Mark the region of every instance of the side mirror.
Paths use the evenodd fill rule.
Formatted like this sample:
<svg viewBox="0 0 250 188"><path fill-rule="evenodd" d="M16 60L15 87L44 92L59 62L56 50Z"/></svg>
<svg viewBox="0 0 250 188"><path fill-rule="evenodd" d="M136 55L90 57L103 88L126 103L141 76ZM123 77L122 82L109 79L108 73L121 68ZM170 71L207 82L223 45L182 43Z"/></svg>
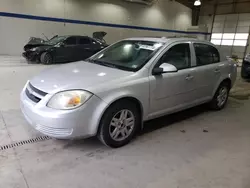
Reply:
<svg viewBox="0 0 250 188"><path fill-rule="evenodd" d="M63 42L61 42L60 45L60 47L65 47L65 43Z"/></svg>
<svg viewBox="0 0 250 188"><path fill-rule="evenodd" d="M60 42L56 44L55 47L58 47L56 48L60 47L64 47L66 45L62 42Z"/></svg>
<svg viewBox="0 0 250 188"><path fill-rule="evenodd" d="M152 74L155 75L160 75L164 73L171 73L176 72L178 71L176 67L174 65L167 63L162 63L164 64L160 65L160 67L157 67L153 69Z"/></svg>

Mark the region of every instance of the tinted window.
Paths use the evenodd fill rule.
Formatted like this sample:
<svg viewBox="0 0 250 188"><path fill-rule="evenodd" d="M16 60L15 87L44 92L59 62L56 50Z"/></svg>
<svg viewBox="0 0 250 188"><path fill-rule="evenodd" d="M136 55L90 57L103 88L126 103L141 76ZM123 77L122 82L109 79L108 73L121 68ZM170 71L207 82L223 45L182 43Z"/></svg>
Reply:
<svg viewBox="0 0 250 188"><path fill-rule="evenodd" d="M89 38L85 37L81 37L79 40L79 44L90 44L91 42L91 40Z"/></svg>
<svg viewBox="0 0 250 188"><path fill-rule="evenodd" d="M197 66L199 66L211 64L220 62L220 58L218 50L214 47L209 45L203 44L201 44L195 43L194 46L196 54L196 58Z"/></svg>
<svg viewBox="0 0 250 188"><path fill-rule="evenodd" d="M55 45L59 43L60 42L64 41L66 37L64 36L56 36L54 37L48 41L44 43L51 45Z"/></svg>
<svg viewBox="0 0 250 188"><path fill-rule="evenodd" d="M66 39L65 42L66 45L76 45L76 37L70 37Z"/></svg>
<svg viewBox="0 0 250 188"><path fill-rule="evenodd" d="M178 70L182 69L189 68L191 63L190 54L190 48L188 43L184 43L182 44L178 44L172 47L164 54L160 60L159 66L160 65L163 63L168 63L174 65Z"/></svg>

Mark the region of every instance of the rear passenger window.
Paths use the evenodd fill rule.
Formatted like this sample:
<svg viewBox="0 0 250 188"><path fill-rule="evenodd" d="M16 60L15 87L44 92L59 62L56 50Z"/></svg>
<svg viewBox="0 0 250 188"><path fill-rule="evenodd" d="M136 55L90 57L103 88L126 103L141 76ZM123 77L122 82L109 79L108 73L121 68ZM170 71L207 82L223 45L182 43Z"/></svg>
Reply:
<svg viewBox="0 0 250 188"><path fill-rule="evenodd" d="M204 44L200 44L196 43L194 45L196 56L197 67L198 66L207 65L220 62L220 56L218 51L215 47L208 45Z"/></svg>
<svg viewBox="0 0 250 188"><path fill-rule="evenodd" d="M88 44L92 43L91 42L91 40L89 38L85 37L81 37L79 40L79 44L83 45Z"/></svg>
<svg viewBox="0 0 250 188"><path fill-rule="evenodd" d="M159 66L160 65L163 63L168 63L174 65L178 70L182 69L189 68L191 63L190 54L190 48L188 43L184 43L182 44L178 44L172 47L164 54L160 60Z"/></svg>
<svg viewBox="0 0 250 188"><path fill-rule="evenodd" d="M70 37L66 39L65 42L66 45L76 45L76 39L78 38L74 37Z"/></svg>

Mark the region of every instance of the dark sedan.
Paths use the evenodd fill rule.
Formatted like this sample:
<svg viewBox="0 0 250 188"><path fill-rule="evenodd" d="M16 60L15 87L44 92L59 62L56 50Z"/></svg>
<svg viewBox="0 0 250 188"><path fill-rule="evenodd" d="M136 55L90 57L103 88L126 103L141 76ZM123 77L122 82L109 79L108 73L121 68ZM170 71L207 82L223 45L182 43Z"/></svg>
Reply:
<svg viewBox="0 0 250 188"><path fill-rule="evenodd" d="M250 54L247 54L242 63L241 74L242 78L250 80Z"/></svg>
<svg viewBox="0 0 250 188"><path fill-rule="evenodd" d="M107 46L107 45L103 38L106 34L105 32L96 32L93 36L97 38L93 38L86 36L56 36L49 40L50 41L45 41L41 43L30 43L24 46L24 51L23 56L29 61L42 62L40 63L46 64L75 61L82 60L86 59Z"/></svg>

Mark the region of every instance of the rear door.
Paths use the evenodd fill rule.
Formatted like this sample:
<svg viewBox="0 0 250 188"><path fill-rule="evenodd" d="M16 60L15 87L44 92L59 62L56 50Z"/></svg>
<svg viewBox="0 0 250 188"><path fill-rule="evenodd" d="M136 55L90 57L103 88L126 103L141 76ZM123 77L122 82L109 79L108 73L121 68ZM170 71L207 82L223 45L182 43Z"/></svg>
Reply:
<svg viewBox="0 0 250 188"><path fill-rule="evenodd" d="M77 37L73 36L72 37L68 37L63 43L64 44L56 49L56 53L57 61L74 61L76 57L77 53L76 55L77 39Z"/></svg>
<svg viewBox="0 0 250 188"><path fill-rule="evenodd" d="M196 69L195 73L197 89L197 99L201 100L208 100L212 98L213 93L215 86L220 78L223 65L223 63L220 63L220 57L219 53L217 49L211 45L208 44L195 42L193 45L194 50L196 59Z"/></svg>
<svg viewBox="0 0 250 188"><path fill-rule="evenodd" d="M92 39L88 37L79 37L78 48L78 56L79 60L83 60L91 56L95 53L95 44L94 44Z"/></svg>

